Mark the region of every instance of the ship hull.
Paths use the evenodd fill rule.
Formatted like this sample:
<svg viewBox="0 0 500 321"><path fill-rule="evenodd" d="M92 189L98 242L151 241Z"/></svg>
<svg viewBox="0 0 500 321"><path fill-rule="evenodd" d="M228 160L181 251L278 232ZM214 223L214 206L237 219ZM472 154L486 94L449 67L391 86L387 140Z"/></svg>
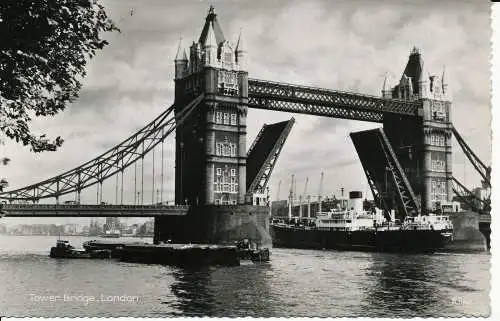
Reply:
<svg viewBox="0 0 500 321"><path fill-rule="evenodd" d="M337 231L313 229L308 229L297 227L271 225L271 230L274 247L281 247L311 249L325 249L391 252L426 253L431 253L444 247L448 240L438 231L430 230L379 230L347 231Z"/></svg>

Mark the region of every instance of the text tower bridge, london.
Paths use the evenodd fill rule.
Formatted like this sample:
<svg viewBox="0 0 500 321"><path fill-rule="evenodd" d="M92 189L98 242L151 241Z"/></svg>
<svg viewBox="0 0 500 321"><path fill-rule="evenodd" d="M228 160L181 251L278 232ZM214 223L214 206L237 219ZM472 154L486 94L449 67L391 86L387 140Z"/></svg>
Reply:
<svg viewBox="0 0 500 321"><path fill-rule="evenodd" d="M426 214L437 210L441 204L451 201L454 194L470 202L472 193L452 175L452 153L451 136L455 136L463 150L483 179L483 185L490 186L490 169L477 157L452 125L451 116L452 106L443 70L442 76L425 76L421 54L414 47L398 86L383 89L382 97L248 78L248 54L241 32L234 48L224 35L212 6L198 40L191 44L188 53L180 43L175 60L175 103L154 120L136 133L107 152L72 170L32 185L1 193L0 197L7 201L2 211L11 216L155 216L155 240L198 241L222 242L247 237L264 241L268 240L269 220L265 190L274 166L294 122L293 118L288 121L265 125L247 152L246 121L248 108L261 109L381 123L382 128L350 134L367 178L376 203L389 216L392 209L400 220L408 215ZM153 195L151 205L144 205L144 156L161 146L162 169L160 182L163 196L163 142L175 132L175 205L166 205ZM134 168L135 178L139 162L142 186L133 205L125 205L123 199L124 171ZM102 185L105 180L116 182L116 204L102 204ZM80 202L81 191L96 187L96 204L85 205ZM484 214L489 211L488 201L473 201L478 212ZM74 193L76 201L71 204L60 204L59 197ZM37 204L40 199L55 199L55 204ZM27 201L31 204L20 204L15 201ZM137 190L137 178L133 181Z"/></svg>

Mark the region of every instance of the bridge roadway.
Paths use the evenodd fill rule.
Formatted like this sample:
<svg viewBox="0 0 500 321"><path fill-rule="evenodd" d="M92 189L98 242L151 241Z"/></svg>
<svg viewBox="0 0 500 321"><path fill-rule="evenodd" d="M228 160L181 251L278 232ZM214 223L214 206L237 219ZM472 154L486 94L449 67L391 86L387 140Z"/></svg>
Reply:
<svg viewBox="0 0 500 321"><path fill-rule="evenodd" d="M171 216L186 215L189 209L189 205L96 205L74 204L3 204L1 208L2 212L1 216L10 217L143 217L166 216Z"/></svg>

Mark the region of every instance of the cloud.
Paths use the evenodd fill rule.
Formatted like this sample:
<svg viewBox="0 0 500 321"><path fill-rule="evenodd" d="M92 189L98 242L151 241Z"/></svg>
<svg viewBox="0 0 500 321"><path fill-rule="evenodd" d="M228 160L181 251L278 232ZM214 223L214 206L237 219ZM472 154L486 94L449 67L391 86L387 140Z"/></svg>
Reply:
<svg viewBox="0 0 500 321"><path fill-rule="evenodd" d="M399 80L413 45L420 48L428 71L440 75L445 64L450 88L454 91L453 122L473 149L487 164L491 163L489 54L490 50L489 2L485 1L418 1L292 1L277 0L273 1L218 1L214 2L225 37L234 43L242 27L250 59L249 77L342 90L350 90L379 96L384 74L389 73L394 81ZM62 136L67 141L57 153L32 154L10 141L3 150L13 161L3 173L17 187L59 174L97 156L126 138L153 119L172 103L174 98L174 59L180 35L185 46L198 39L208 7L205 1L197 2L150 0L145 3L134 0L106 0L106 7L121 29L121 33L107 34L110 44L91 61L80 97L62 113L54 118L37 120L33 126L37 131ZM270 189L275 192L281 179L283 192L293 172L302 182L308 177L311 191L318 190L321 170L325 172L324 191L338 194L340 187L368 191L365 177L349 136L350 132L382 126L377 124L250 109L248 116L248 148L263 124L296 118L296 123L287 141L270 181ZM164 159L165 195L173 196L174 145L172 136L165 146L168 155ZM133 166L126 171L124 193L129 201L134 199ZM153 191L150 167L146 174L144 194L151 198ZM115 197L115 182L105 182L105 194L112 201ZM470 165L467 171L467 183L480 183ZM85 196L89 201L95 198L95 189L90 189ZM454 156L454 167L460 169L461 156ZM155 182L160 182L159 169L155 167ZM152 166L149 154L145 166ZM458 178L464 176L462 170L457 171ZM453 153L461 154L456 147Z"/></svg>

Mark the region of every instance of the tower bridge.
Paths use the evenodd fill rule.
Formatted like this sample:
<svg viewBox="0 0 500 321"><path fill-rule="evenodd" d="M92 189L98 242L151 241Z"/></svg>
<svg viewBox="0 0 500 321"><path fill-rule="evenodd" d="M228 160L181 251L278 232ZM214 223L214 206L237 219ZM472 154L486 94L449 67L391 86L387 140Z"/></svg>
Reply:
<svg viewBox="0 0 500 321"><path fill-rule="evenodd" d="M242 32L234 48L224 35L212 6L207 15L199 40L191 44L187 52L180 42L175 59L175 96L173 105L150 123L124 141L105 153L69 171L32 185L0 193L0 197L9 203L21 200L35 203L28 205L6 204L2 210L6 216L155 216L155 241L167 240L223 242L247 236L269 242L269 214L265 192L269 178L295 120L265 125L247 152L247 108L270 110L379 123L383 128L350 134L377 205L387 213L395 209L397 218L435 211L443 203L451 201L455 192L467 196L467 190L452 176L452 136L457 137L460 145L488 186L490 169L479 160L452 125L452 106L444 71L440 77L424 75L422 54L415 47L411 52L399 83L393 87L384 86L380 97L358 93L304 86L249 78L248 54ZM164 205L162 198L155 201L153 189L151 205L144 205L144 156L161 148L161 191L163 196L163 143L175 132L175 205ZM123 197L124 172L134 167L134 205L125 205ZM116 180L115 205L102 205L102 187L104 180ZM96 187L96 205L80 205L81 191ZM75 194L75 204L67 206L59 203L59 197ZM35 204L41 199L54 199L55 205ZM137 166L140 162L141 181L140 192L137 186Z"/></svg>

